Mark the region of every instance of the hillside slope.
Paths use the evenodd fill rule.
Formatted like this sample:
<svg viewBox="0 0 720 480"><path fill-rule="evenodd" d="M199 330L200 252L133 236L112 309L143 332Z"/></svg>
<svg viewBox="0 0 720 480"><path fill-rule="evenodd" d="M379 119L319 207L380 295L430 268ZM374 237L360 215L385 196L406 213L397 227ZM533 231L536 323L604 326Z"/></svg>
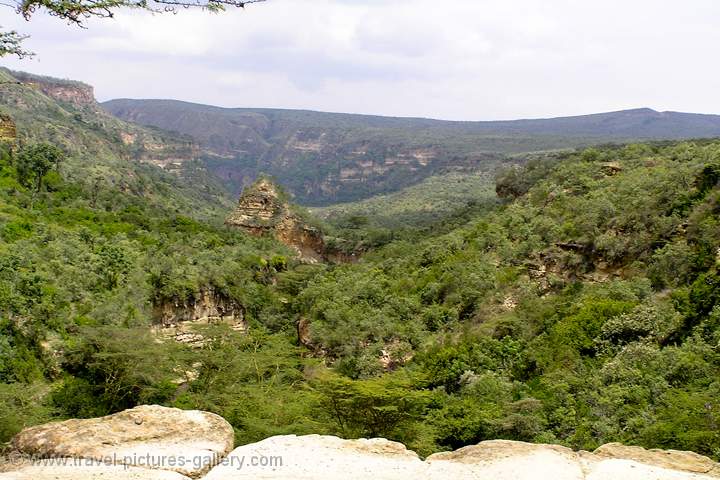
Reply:
<svg viewBox="0 0 720 480"><path fill-rule="evenodd" d="M43 141L59 146L69 153L69 158L62 167L67 178L89 184L112 186L157 204L171 205L178 210L199 215L222 216L222 211L231 205L230 198L214 177L197 161L200 151L191 138L129 123L107 114L95 100L92 87L83 83L0 69L0 113L5 118L4 125L14 131L3 135L6 142L25 144Z"/></svg>
<svg viewBox="0 0 720 480"><path fill-rule="evenodd" d="M123 119L190 135L200 143L206 153L207 166L225 181L230 190L237 192L262 172L275 176L305 205L321 205L355 200L393 191L415 184L432 175L450 170L490 171L503 155L559 149L631 139L675 139L720 136L720 116L690 114L640 109L563 118L486 122L455 122L416 118L400 118L293 110L224 108L170 100L140 100L118 99L103 103L105 109Z"/></svg>

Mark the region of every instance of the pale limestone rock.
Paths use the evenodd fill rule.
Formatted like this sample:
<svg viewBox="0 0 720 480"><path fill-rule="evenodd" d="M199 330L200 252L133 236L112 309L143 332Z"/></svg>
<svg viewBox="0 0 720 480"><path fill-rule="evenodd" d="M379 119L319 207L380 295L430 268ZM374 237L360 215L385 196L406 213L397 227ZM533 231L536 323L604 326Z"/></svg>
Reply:
<svg viewBox="0 0 720 480"><path fill-rule="evenodd" d="M445 452L432 455L426 459L428 467L423 478L432 479L448 478L522 480L546 478L554 480L582 480L584 474L575 452L568 448L555 445L544 445L502 440L480 442L478 445L464 447L453 452Z"/></svg>
<svg viewBox="0 0 720 480"><path fill-rule="evenodd" d="M706 474L720 478L720 465L708 458L693 452L670 450L663 450L653 449L649 450L636 446L626 446L619 443L609 443L600 447L593 452L597 457L612 459L622 459L633 460L637 462L649 464L673 470Z"/></svg>
<svg viewBox="0 0 720 480"><path fill-rule="evenodd" d="M102 418L57 422L26 429L13 438L10 446L14 451L37 458L51 458L66 457L95 459L103 462L175 471L191 477L198 477L214 465L233 448L234 434L231 425L217 415L205 412L183 410L158 406L141 406Z"/></svg>
<svg viewBox="0 0 720 480"><path fill-rule="evenodd" d="M275 437L236 449L206 476L206 480L231 480L247 478L319 480L323 479L436 480L454 479L496 480L711 480L717 464L704 457L686 452L651 452L631 447L626 457L621 448L611 446L599 449L600 453L576 452L563 446L534 444L503 440L487 441L452 452L433 454L424 462L401 444L381 439L342 440L335 437L312 435L303 437L291 436Z"/></svg>
<svg viewBox="0 0 720 480"><path fill-rule="evenodd" d="M310 435L301 437L290 435L273 437L260 442L237 448L219 465L206 476L205 480L260 479L334 479L357 480L365 479L384 480L395 480L418 479L425 469L425 464L414 452L407 450L404 445L383 439L344 440L331 436Z"/></svg>
<svg viewBox="0 0 720 480"><path fill-rule="evenodd" d="M624 459L607 459L596 463L591 470L588 471L585 477L579 477L584 480L695 480L708 480L714 478L710 476L668 469Z"/></svg>
<svg viewBox="0 0 720 480"><path fill-rule="evenodd" d="M695 464L688 459L682 466L678 461L673 468L668 462L658 462L650 455L643 458L639 455L634 458L621 456L617 457L597 455L589 452L575 452L568 448L555 445L533 444L503 440L484 441L477 445L465 447L456 451L431 455L426 461L429 466L424 479L433 479L455 478L459 479L552 480L710 480L713 476L696 473L707 466L706 462L715 463L705 457L697 455ZM689 452L676 452L684 454Z"/></svg>
<svg viewBox="0 0 720 480"><path fill-rule="evenodd" d="M310 480L321 479L436 480L711 480L720 477L720 465L710 459L691 452L651 450L608 443L593 452L576 452L566 447L501 440L486 441L454 451L433 454L424 461L402 444L382 439L344 440L336 437L315 435L301 436L290 435L273 437L260 442L239 447L226 456L203 478L209 480L261 479ZM130 479L187 480L205 473L201 465L196 469L172 467L169 461L210 456L218 460L230 450L232 443L232 429L224 420L212 414L152 406L138 408L100 419L61 422L27 429L13 439L12 445L19 453L53 458L40 461L11 459L10 466L0 466L0 480L101 480ZM147 454L156 463L162 458L165 465L147 464Z"/></svg>

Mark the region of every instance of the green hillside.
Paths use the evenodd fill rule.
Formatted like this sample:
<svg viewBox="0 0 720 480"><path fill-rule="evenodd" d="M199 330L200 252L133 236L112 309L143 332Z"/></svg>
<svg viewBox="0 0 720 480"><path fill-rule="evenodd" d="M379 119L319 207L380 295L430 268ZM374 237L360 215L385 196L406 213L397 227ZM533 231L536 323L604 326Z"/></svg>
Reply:
<svg viewBox="0 0 720 480"><path fill-rule="evenodd" d="M96 103L90 86L77 82L33 75L0 68L0 112L10 117L16 126L18 140L22 145L44 140L62 148L70 155L62 167L67 178L91 186L114 187L141 197L153 205L170 207L179 212L205 216L218 216L231 205L231 199L215 177L211 175L197 159L199 154L191 139L122 121L108 114Z"/></svg>
<svg viewBox="0 0 720 480"><path fill-rule="evenodd" d="M358 227L369 224L379 227L394 229L405 227L420 227L437 222L472 204L477 204L495 200L495 185L493 175L488 172L470 172L464 173L453 172L430 177L417 184L399 191L383 195L378 195L365 200L311 209L312 213L332 224L339 226L349 226L355 223Z"/></svg>
<svg viewBox="0 0 720 480"><path fill-rule="evenodd" d="M564 444L588 450L609 441L694 451L720 459L720 354L718 249L720 245L720 141L640 144L548 156L499 172L497 190L504 198L454 216L459 226L427 231L407 227L427 220L416 199L439 198L448 205L431 216L447 214L456 196L441 189L453 180L472 191L476 180L481 199L488 199L485 178L435 178L424 185L439 190L428 196L412 190L362 205L369 223L355 223L358 232L384 224L383 208L409 214L405 236L367 253L357 264L308 266L294 261L289 251L270 239L254 238L203 219L181 215L168 196L138 194L110 181L93 188L79 173L98 168L80 153L70 168L50 169L37 190L23 175L28 149L46 133L29 131L25 146L0 156L0 437L3 441L24 426L52 419L102 415L145 402L215 411L233 423L238 444L282 433L324 433L352 437L381 436L401 441L423 454L497 438ZM156 338L150 331L162 303L183 304L210 288L243 308L249 327L247 334L218 325L197 328L206 341L194 346ZM199 205L200 198L176 175L166 191L182 197L179 204ZM17 122L21 130L46 116L31 116ZM113 172L122 167L119 157L105 167ZM166 172L160 172L152 185L165 185ZM57 125L71 125L60 111ZM80 137L76 141L91 142L99 136Z"/></svg>

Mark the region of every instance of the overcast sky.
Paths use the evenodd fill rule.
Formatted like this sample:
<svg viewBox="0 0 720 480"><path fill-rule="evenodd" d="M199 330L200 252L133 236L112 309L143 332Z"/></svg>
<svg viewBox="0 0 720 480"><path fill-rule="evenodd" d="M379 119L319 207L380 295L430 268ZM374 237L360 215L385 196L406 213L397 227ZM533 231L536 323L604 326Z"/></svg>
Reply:
<svg viewBox="0 0 720 480"><path fill-rule="evenodd" d="M2 64L11 68L84 81L95 86L97 99L127 98L171 98L224 106L292 108L465 120L481 120L570 115L639 107L720 114L720 0L359 0L269 0L265 3L219 14L191 10L162 16L127 11L112 19L90 21L85 31L39 14L27 23L8 9L0 10L0 25L32 35L26 46L38 54L31 60L2 59Z"/></svg>

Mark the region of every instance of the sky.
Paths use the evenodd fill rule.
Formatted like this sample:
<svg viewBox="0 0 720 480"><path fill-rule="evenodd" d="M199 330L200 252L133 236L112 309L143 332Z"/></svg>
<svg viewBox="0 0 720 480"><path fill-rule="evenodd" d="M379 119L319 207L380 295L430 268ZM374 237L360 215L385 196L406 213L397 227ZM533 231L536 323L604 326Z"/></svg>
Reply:
<svg viewBox="0 0 720 480"><path fill-rule="evenodd" d="M9 8L0 6L0 26L31 35L25 46L37 54L31 60L1 59L0 64L10 68L83 81L94 86L97 99L128 98L168 98L231 107L299 108L326 111L463 120L485 120L565 116L642 107L702 113L720 113L720 27L720 1L714 0L341 0L271 0L218 14L195 10L159 15L135 11L122 11L113 19L90 20L84 30L39 13L27 23Z"/></svg>

